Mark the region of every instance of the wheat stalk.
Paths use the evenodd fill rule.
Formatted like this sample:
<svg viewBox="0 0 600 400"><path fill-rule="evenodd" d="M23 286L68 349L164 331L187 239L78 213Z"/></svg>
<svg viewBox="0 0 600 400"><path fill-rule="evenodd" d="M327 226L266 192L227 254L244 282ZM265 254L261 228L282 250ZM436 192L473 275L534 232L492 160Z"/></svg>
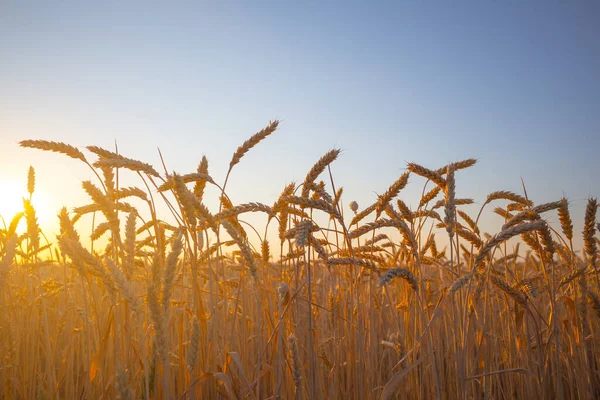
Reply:
<svg viewBox="0 0 600 400"><path fill-rule="evenodd" d="M100 168L122 168L130 170L136 172L142 172L154 177L160 177L159 173L149 164L140 161L122 157L120 158L101 158L94 162L93 166Z"/></svg>
<svg viewBox="0 0 600 400"><path fill-rule="evenodd" d="M545 212L560 208L562 205L562 201L557 201L536 206L530 209L521 212L515 215L510 219L505 224L502 229L506 229L517 224L529 219L530 220L539 218L539 215Z"/></svg>
<svg viewBox="0 0 600 400"><path fill-rule="evenodd" d="M389 202L398 195L401 190L407 185L409 176L408 171L399 177L388 189L383 195L379 196L376 207L376 214L378 218L379 216Z"/></svg>
<svg viewBox="0 0 600 400"><path fill-rule="evenodd" d="M493 247L517 235L535 230L539 230L545 223L544 221L538 220L537 221L515 226L505 229L485 242L475 259L473 267L474 269L478 266Z"/></svg>
<svg viewBox="0 0 600 400"><path fill-rule="evenodd" d="M558 215L562 230L566 238L571 242L573 238L573 226L568 206L568 202L566 198L562 198L560 206L558 209Z"/></svg>
<svg viewBox="0 0 600 400"><path fill-rule="evenodd" d="M436 198L439 193L441 192L442 188L439 186L433 186L435 187L421 197L419 204L419 208L423 207L424 206L431 201Z"/></svg>
<svg viewBox="0 0 600 400"><path fill-rule="evenodd" d="M88 163L84 155L80 150L73 146L60 142L49 141L43 140L24 140L19 142L21 147L32 148L47 151L57 152L68 156L75 159L78 159L86 163Z"/></svg>
<svg viewBox="0 0 600 400"><path fill-rule="evenodd" d="M591 197L588 201L584 221L584 226L583 233L584 247L585 251L589 258L592 269L595 269L595 264L597 256L597 248L596 243L594 239L596 229L595 224L596 213L597 207L597 200Z"/></svg>
<svg viewBox="0 0 600 400"><path fill-rule="evenodd" d="M301 197L308 198L309 192L312 184L325 169L331 163L336 160L340 152L341 151L337 149L333 149L328 152L319 159L313 166L307 175L304 181L301 194Z"/></svg>
<svg viewBox="0 0 600 400"><path fill-rule="evenodd" d="M213 180L208 174L204 173L188 173L190 174L179 175L185 184L195 182L194 193L197 199L201 200L203 195L199 195L204 192L204 187L207 182L215 184ZM169 179L158 187L157 191L160 192L171 190L175 187L175 182L173 176L169 176ZM200 188L202 189L200 192Z"/></svg>
<svg viewBox="0 0 600 400"><path fill-rule="evenodd" d="M446 183L445 179L438 172L434 171L422 166L415 163L408 163L407 169L411 172L415 174L423 177L431 181L443 189L445 187Z"/></svg>
<svg viewBox="0 0 600 400"><path fill-rule="evenodd" d="M451 167L454 171L463 169L468 168L476 164L478 160L471 158L451 163L443 167L439 168L436 172L441 175L443 175L447 173L448 166L449 167Z"/></svg>
<svg viewBox="0 0 600 400"><path fill-rule="evenodd" d="M187 367L190 372L193 372L196 366L198 360L198 356L200 343L200 339L201 329L200 324L198 319L195 314L192 319L190 337L190 343L187 354Z"/></svg>
<svg viewBox="0 0 600 400"><path fill-rule="evenodd" d="M251 149L264 139L275 131L279 125L279 121L277 120L269 122L268 126L263 129L255 134L247 140L239 147L237 149L232 158L230 162L229 173L235 165L239 163L242 157Z"/></svg>
<svg viewBox="0 0 600 400"><path fill-rule="evenodd" d="M398 277L404 279L411 287L415 292L418 292L418 283L417 279L411 271L406 268L394 268L389 270L388 270L380 277L379 282L379 286L384 286L388 284L393 280Z"/></svg>
<svg viewBox="0 0 600 400"><path fill-rule="evenodd" d="M524 197L509 191L496 191L489 194L486 199L484 205L489 203L495 200L509 200L518 203L526 205L530 205L533 203Z"/></svg>

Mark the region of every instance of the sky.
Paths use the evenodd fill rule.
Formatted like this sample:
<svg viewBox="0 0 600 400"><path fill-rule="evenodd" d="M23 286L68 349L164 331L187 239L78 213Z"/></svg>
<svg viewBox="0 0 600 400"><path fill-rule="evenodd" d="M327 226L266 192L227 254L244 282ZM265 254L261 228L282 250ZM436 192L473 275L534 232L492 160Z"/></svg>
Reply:
<svg viewBox="0 0 600 400"><path fill-rule="evenodd" d="M160 166L159 148L169 171L193 173L203 154L208 157L212 177L222 183L233 152L241 143L274 119L282 120L279 130L245 156L233 172L227 190L234 203L257 201L272 204L287 182L301 182L312 165L332 147L343 151L331 168L337 187L344 186L344 202L355 200L365 208L404 172L409 161L435 169L449 162L477 157L477 166L457 174L457 196L474 198L479 205L495 189L523 193L522 180L529 197L538 203L569 198L576 226L579 231L587 198L600 195L600 76L600 2L592 0L564 1L426 1L354 2L350 1L204 2L150 2L0 1L0 189L3 208L24 195L27 170L31 164L37 171L37 194L33 196L42 225L51 223L62 204L70 208L88 203L79 181L94 178L85 165L60 155L18 147L20 139L56 140L78 146L97 145L114 150L116 143L121 154ZM424 181L415 177L400 197L416 208ZM491 207L482 220L493 234L502 221L491 213Z"/></svg>

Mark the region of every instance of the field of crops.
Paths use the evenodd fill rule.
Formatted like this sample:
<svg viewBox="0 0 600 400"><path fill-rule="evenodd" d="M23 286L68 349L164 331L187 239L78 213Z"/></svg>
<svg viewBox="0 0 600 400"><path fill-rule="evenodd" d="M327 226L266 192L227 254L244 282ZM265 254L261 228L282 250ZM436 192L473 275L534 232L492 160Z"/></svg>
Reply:
<svg viewBox="0 0 600 400"><path fill-rule="evenodd" d="M307 173L304 181L286 186L272 204L233 204L227 195L227 182L246 153L279 128L276 120L242 144L233 154L225 182L213 181L206 157L193 172L176 174L100 147L76 148L60 142L26 140L19 143L32 151L53 151L76 160L91 178L81 183L90 203L58 211L59 235L45 235L38 226L35 207L35 170L30 168L22 213L3 216L0 238L0 398L13 399L392 399L513 399L600 399L600 280L598 268L597 202L589 198L582 232L574 232L567 199L541 204L525 195L499 190L482 199L460 198L461 169L477 167L473 158L442 166L407 165L406 170L372 205L360 205L345 197L329 168L339 155L338 149L326 152ZM497 213L505 220L493 233L480 230L482 213ZM410 208L402 199L410 177L410 184L423 186L422 199ZM209 187L219 193L216 210L206 206L205 194ZM266 225L247 223L248 212L263 214ZM121 188L119 176L135 176L139 185ZM463 208L480 203L480 212L470 215ZM550 215L561 222L558 230L546 222ZM583 239L583 249L573 249L574 238Z"/></svg>

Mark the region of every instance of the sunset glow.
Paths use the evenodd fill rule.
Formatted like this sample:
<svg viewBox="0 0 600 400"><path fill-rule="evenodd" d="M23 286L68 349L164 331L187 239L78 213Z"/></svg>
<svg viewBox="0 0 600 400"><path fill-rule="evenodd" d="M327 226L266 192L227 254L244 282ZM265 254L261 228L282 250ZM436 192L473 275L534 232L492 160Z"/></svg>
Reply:
<svg viewBox="0 0 600 400"><path fill-rule="evenodd" d="M18 182L13 180L3 179L0 182L0 192L2 195L0 198L0 214L7 225L15 214L23 210L22 195L26 193L23 182Z"/></svg>

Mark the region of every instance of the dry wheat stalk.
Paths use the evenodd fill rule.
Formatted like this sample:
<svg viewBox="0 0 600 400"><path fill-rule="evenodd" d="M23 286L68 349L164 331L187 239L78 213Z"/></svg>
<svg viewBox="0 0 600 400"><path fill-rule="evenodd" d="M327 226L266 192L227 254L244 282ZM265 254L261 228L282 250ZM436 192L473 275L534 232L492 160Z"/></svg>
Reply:
<svg viewBox="0 0 600 400"><path fill-rule="evenodd" d="M443 175L447 173L447 169L448 167L452 167L454 171L471 167L477 163L476 159L469 158L471 159L467 159L456 162L451 163L445 166L440 168L436 171L438 174Z"/></svg>
<svg viewBox="0 0 600 400"><path fill-rule="evenodd" d="M207 181L213 181L208 174L208 161L204 154L197 168L197 174L207 177L211 179L200 179L196 181L193 190L194 194L199 201L201 201L203 197L206 184ZM185 180L185 174L184 176L184 182Z"/></svg>
<svg viewBox="0 0 600 400"><path fill-rule="evenodd" d="M492 248L501 243L517 235L535 230L539 230L545 223L544 221L538 220L537 221L515 226L501 231L501 232L487 240L479 252L474 261L473 268L476 268L483 260L487 254Z"/></svg>
<svg viewBox="0 0 600 400"><path fill-rule="evenodd" d="M135 160L124 157L119 158L101 158L96 161L93 165L100 168L104 167L113 168L122 168L130 170L136 172L142 172L154 177L159 177L159 174L150 164Z"/></svg>
<svg viewBox="0 0 600 400"><path fill-rule="evenodd" d="M197 199L201 199L203 197L198 195L196 192L198 185L202 185L206 186L206 182L214 183L213 179L208 175L204 173L188 173L190 174L179 175L185 184L193 182L197 183L194 189L194 193ZM174 181L172 176L169 176L167 181L162 184L157 188L158 192L162 192L173 189L175 185ZM204 187L202 186L202 190Z"/></svg>
<svg viewBox="0 0 600 400"><path fill-rule="evenodd" d="M469 274L464 276L457 279L451 286L449 291L449 295L453 294L459 290L466 284L471 280L474 275L475 274Z"/></svg>
<svg viewBox="0 0 600 400"><path fill-rule="evenodd" d="M411 221L420 218L432 218L437 220L438 221L442 221L441 217L436 211L424 209L421 209L416 211L412 214L410 219Z"/></svg>
<svg viewBox="0 0 600 400"><path fill-rule="evenodd" d="M365 224L358 228L353 231L349 232L349 238L354 239L359 237L373 230L385 227L394 227L399 228L404 231L406 230L410 231L407 226L402 220L397 220L381 219L374 222Z"/></svg>
<svg viewBox="0 0 600 400"><path fill-rule="evenodd" d="M394 268L384 272L379 280L379 285L384 286L388 284L397 277L401 278L407 282L415 292L418 292L418 283L417 279L411 271L405 268Z"/></svg>
<svg viewBox="0 0 600 400"><path fill-rule="evenodd" d="M286 234L289 220L288 207L283 207L281 210L279 217L278 230L278 236L282 244L286 238Z"/></svg>
<svg viewBox="0 0 600 400"><path fill-rule="evenodd" d="M75 215L73 222L77 222L82 216L86 214L95 212L102 211L102 206L98 204L95 203L91 204L74 208L73 211ZM134 211L137 215L137 210L133 206L128 203L124 202L119 202L117 203L113 203L113 208L116 210L125 212L129 213Z"/></svg>
<svg viewBox="0 0 600 400"><path fill-rule="evenodd" d="M562 198L560 206L558 209L558 215L562 230L566 238L571 242L573 238L573 226L571 218L568 207L568 202L566 198Z"/></svg>
<svg viewBox="0 0 600 400"><path fill-rule="evenodd" d="M156 350L163 364L167 367L168 357L167 332L166 333L165 319L159 303L159 290L156 284L152 284L148 287L147 300L151 316L154 326Z"/></svg>
<svg viewBox="0 0 600 400"><path fill-rule="evenodd" d="M254 202L250 203L243 204L230 208L226 208L221 212L214 215L214 219L218 222L218 221L227 220L231 218L235 217L240 214L248 212L263 212L267 214L271 217L276 216L272 209L268 206L260 203Z"/></svg>
<svg viewBox="0 0 600 400"><path fill-rule="evenodd" d="M39 248L39 244L40 228L38 224L35 210L31 203L29 199L23 199L23 203L27 225L27 235L30 241L30 246L36 253Z"/></svg>
<svg viewBox="0 0 600 400"><path fill-rule="evenodd" d="M391 204L388 203L385 208L385 212L388 217L393 220L401 220L406 219L396 211ZM412 221L412 218L409 220Z"/></svg>
<svg viewBox="0 0 600 400"><path fill-rule="evenodd" d="M106 197L112 201L116 201L115 194L115 176L113 168L105 167L100 167L104 178L103 183L105 189Z"/></svg>
<svg viewBox="0 0 600 400"><path fill-rule="evenodd" d="M420 256L421 258L425 257L426 252L434 245L435 239L435 234L430 234L427 238L427 239L424 245L421 247L420 252Z"/></svg>
<svg viewBox="0 0 600 400"><path fill-rule="evenodd" d="M296 238L304 230L308 230L308 232L315 232L318 230L318 226L309 219L305 219L298 222L296 222L295 226L287 231L284 236L287 239ZM304 233L307 234L309 233Z"/></svg>
<svg viewBox="0 0 600 400"><path fill-rule="evenodd" d="M105 233L110 229L110 223L106 222L105 222L98 224L94 229L89 238L93 241L97 240Z"/></svg>
<svg viewBox="0 0 600 400"><path fill-rule="evenodd" d="M374 211L375 211L376 207L377 207L377 203L374 203L360 212L355 215L351 221L349 226L355 225Z"/></svg>
<svg viewBox="0 0 600 400"><path fill-rule="evenodd" d="M461 210L457 210L457 212L467 224L472 231L476 234L479 235L480 232L478 227L474 220L467 214L463 211Z"/></svg>
<svg viewBox="0 0 600 400"><path fill-rule="evenodd" d="M31 165L28 170L27 181L27 190L29 194L30 198L31 198L34 192L35 188L35 171L34 169Z"/></svg>
<svg viewBox="0 0 600 400"><path fill-rule="evenodd" d="M268 126L256 133L242 144L243 145L239 146L233 155L230 162L229 173L235 165L239 163L243 156L251 149L268 136L274 132L277 128L279 124L279 120L275 120L269 122Z"/></svg>
<svg viewBox="0 0 600 400"><path fill-rule="evenodd" d="M335 195L332 201L332 206L334 209L338 209L339 203L341 199L341 197L343 193L343 187L340 187L335 194Z"/></svg>
<svg viewBox="0 0 600 400"><path fill-rule="evenodd" d="M63 154L75 159L78 159L86 163L88 163L84 155L80 150L73 146L60 142L49 141L43 140L24 140L18 143L21 145L19 146L24 147L56 152Z"/></svg>
<svg viewBox="0 0 600 400"><path fill-rule="evenodd" d="M533 250L541 257L543 256L542 248L536 238L532 233L524 233L520 235L525 244L526 244Z"/></svg>
<svg viewBox="0 0 600 400"><path fill-rule="evenodd" d="M311 235L308 235L308 240L310 244L314 249L317 253L321 259L326 261L328 259L328 255L325 249L321 243Z"/></svg>
<svg viewBox="0 0 600 400"><path fill-rule="evenodd" d="M519 211L524 211L526 210L528 206L518 203L510 203L506 206L506 210L509 212Z"/></svg>
<svg viewBox="0 0 600 400"><path fill-rule="evenodd" d="M290 300L291 296L291 292L290 288L288 284L284 282L280 282L280 283L278 287L278 293L279 307L282 312L288 304Z"/></svg>
<svg viewBox="0 0 600 400"><path fill-rule="evenodd" d="M598 318L600 318L600 297L594 292L588 290L586 293L587 298L590 305L595 312Z"/></svg>
<svg viewBox="0 0 600 400"><path fill-rule="evenodd" d="M371 246L380 241L386 239L390 240L389 239L388 235L384 234L379 234L368 240L364 243L364 247L366 247Z"/></svg>
<svg viewBox="0 0 600 400"><path fill-rule="evenodd" d="M192 319L191 327L190 332L190 343L187 354L187 368L191 373L195 369L198 359L200 343L200 339L201 329L200 324L198 319L195 314Z"/></svg>
<svg viewBox="0 0 600 400"><path fill-rule="evenodd" d="M339 212L331 206L331 204L324 200L309 199L307 198L296 196L283 196L283 201L304 207L318 209L327 213L338 219L341 219Z"/></svg>
<svg viewBox="0 0 600 400"><path fill-rule="evenodd" d="M546 250L548 258L551 260L556 250L554 242L549 228L547 223L541 227L539 231L541 239L542 244Z"/></svg>
<svg viewBox="0 0 600 400"><path fill-rule="evenodd" d="M302 370L302 365L300 361L296 338L292 334L288 338L288 343L290 350L292 362L292 369L293 377L295 385L296 393L296 398L297 400L301 399L301 392Z"/></svg>
<svg viewBox="0 0 600 400"><path fill-rule="evenodd" d="M491 282L505 293L511 297L520 304L524 307L526 307L526 301L527 299L524 293L510 286L507 282L500 278L495 275L491 275L490 278Z"/></svg>
<svg viewBox="0 0 600 400"><path fill-rule="evenodd" d="M245 260L248 267L255 281L259 280L258 279L254 258L251 250L247 242L243 240L240 234L229 221L224 221L221 223L231 237L236 243L240 249L242 255Z"/></svg>
<svg viewBox="0 0 600 400"><path fill-rule="evenodd" d="M285 209L285 207L287 203L282 199L288 196L293 195L293 194L295 190L296 186L294 182L292 182L285 187L278 199L273 205L271 208L273 212L277 213L281 212L284 207Z"/></svg>
<svg viewBox="0 0 600 400"><path fill-rule="evenodd" d="M326 190L324 181L321 181L317 184L312 183L309 185L311 190L314 192L311 198L316 199L321 199L331 204L333 203L333 200L331 196Z"/></svg>
<svg viewBox="0 0 600 400"><path fill-rule="evenodd" d="M113 282L115 286L130 306L134 316L139 315L139 308L137 300L131 283L125 276L122 272L114 263L109 257L105 258L105 263Z"/></svg>
<svg viewBox="0 0 600 400"><path fill-rule="evenodd" d="M105 149L98 146L86 146L86 149L91 152L97 155L98 157L103 158L113 159L114 158L121 158L122 156L115 152L108 150Z"/></svg>
<svg viewBox="0 0 600 400"><path fill-rule="evenodd" d="M85 249L79 242L79 241L72 238L69 238L67 234L62 234L58 239L59 249L65 254L73 261L73 265L83 276L88 272L100 278L101 278L107 289L111 292L115 292L117 289L109 275L107 274L105 266L94 256Z"/></svg>
<svg viewBox="0 0 600 400"><path fill-rule="evenodd" d="M435 186L435 187L425 194L422 197L419 203L419 208L421 208L431 201L436 198L439 193L440 193L442 188L439 186Z"/></svg>
<svg viewBox="0 0 600 400"><path fill-rule="evenodd" d="M79 243L79 235L75 229L73 223L69 217L66 207L62 207L58 215L59 223L59 232L69 238L75 240Z"/></svg>
<svg viewBox="0 0 600 400"><path fill-rule="evenodd" d="M309 192L312 184L325 169L329 165L339 156L340 150L334 149L328 152L319 159L313 166L305 178L302 189L301 197L308 198Z"/></svg>
<svg viewBox="0 0 600 400"><path fill-rule="evenodd" d="M383 195L379 196L376 207L376 214L378 218L379 216L389 202L398 195L398 194L407 184L410 173L406 172L399 177L388 189Z"/></svg>
<svg viewBox="0 0 600 400"><path fill-rule="evenodd" d="M142 190L136 187L127 187L125 188L120 188L117 192L115 197L119 200L128 197L136 197L141 199L145 201L148 201L147 194Z"/></svg>
<svg viewBox="0 0 600 400"><path fill-rule="evenodd" d="M443 189L446 184L446 182L442 175L434 171L422 166L415 163L409 163L406 168L411 172L415 174L423 177L431 181Z"/></svg>
<svg viewBox="0 0 600 400"><path fill-rule="evenodd" d="M547 203L539 205L527 210L521 212L513 216L510 220L506 222L502 229L505 229L527 220L533 220L539 218L539 214L556 209L561 207L561 201L557 201L555 202Z"/></svg>
<svg viewBox="0 0 600 400"><path fill-rule="evenodd" d="M590 198L588 201L584 221L584 227L583 232L584 248L586 253L589 258L592 269L595 269L596 260L597 256L597 248L596 243L594 239L596 229L595 224L596 215L597 207L597 202L595 198Z"/></svg>
<svg viewBox="0 0 600 400"><path fill-rule="evenodd" d="M318 229L311 220L308 219L300 221L295 227L294 230L296 240L295 245L301 248L305 247L306 243L311 232ZM288 235L290 234L288 231Z"/></svg>
<svg viewBox="0 0 600 400"><path fill-rule="evenodd" d="M518 203L526 205L532 205L532 202L528 200L524 197L509 191L495 191L488 195L484 205L489 203L495 200L509 200Z"/></svg>
<svg viewBox="0 0 600 400"><path fill-rule="evenodd" d="M98 188L89 181L83 181L82 185L84 189L92 199L96 205L98 205L101 211L111 226L111 230L117 235L119 231L119 221L117 213L115 210L114 202L110 201Z"/></svg>
<svg viewBox="0 0 600 400"><path fill-rule="evenodd" d="M131 276L133 269L136 247L135 249L136 235L136 215L134 212L130 212L127 218L125 226L125 241L124 245L125 257L123 263L124 268L126 272L127 276Z"/></svg>
<svg viewBox="0 0 600 400"><path fill-rule="evenodd" d="M190 227L194 230L196 226L197 222L196 217L195 196L189 191L180 175L173 173L172 177L174 184L173 190L175 195L177 199L181 205L182 215L184 219Z"/></svg>
<svg viewBox="0 0 600 400"><path fill-rule="evenodd" d="M413 219L413 213L410 209L402 200L398 199L397 202L398 209L400 210L400 214L402 215L404 219L406 219L410 221Z"/></svg>
<svg viewBox="0 0 600 400"><path fill-rule="evenodd" d="M509 220L514 216L508 212L500 207L496 207L493 211L497 214L504 218L505 220Z"/></svg>
<svg viewBox="0 0 600 400"><path fill-rule="evenodd" d="M268 265L271 257L270 248L268 240L266 240L266 239L262 241L261 246L261 255L262 261L264 265Z"/></svg>
<svg viewBox="0 0 600 400"><path fill-rule="evenodd" d="M445 215L444 222L446 226L446 229L451 241L454 235L454 229L456 220L455 215L455 186L454 171L452 166L449 166L447 171L446 178L446 185L444 189L445 199L444 197L445 205Z"/></svg>
<svg viewBox="0 0 600 400"><path fill-rule="evenodd" d="M166 314L168 308L176 278L178 260L183 248L183 233L180 231L174 235L172 247L171 251L167 257L165 267L165 273L163 277L163 281L162 304Z"/></svg>
<svg viewBox="0 0 600 400"><path fill-rule="evenodd" d="M469 198L457 198L453 201L455 206L465 205L469 205L474 203L474 200ZM445 199L441 199L435 203L431 208L431 210L434 210L438 208L444 207L446 203Z"/></svg>
<svg viewBox="0 0 600 400"><path fill-rule="evenodd" d="M354 257L336 258L331 257L327 259L327 264L331 266L338 265L350 265L364 267L370 269L377 269L376 265L372 262L368 260L361 258Z"/></svg>
<svg viewBox="0 0 600 400"><path fill-rule="evenodd" d="M483 244L482 240L474 233L468 230L461 227L457 227L456 232L457 235L462 238L466 240L470 243L475 247L480 249Z"/></svg>

